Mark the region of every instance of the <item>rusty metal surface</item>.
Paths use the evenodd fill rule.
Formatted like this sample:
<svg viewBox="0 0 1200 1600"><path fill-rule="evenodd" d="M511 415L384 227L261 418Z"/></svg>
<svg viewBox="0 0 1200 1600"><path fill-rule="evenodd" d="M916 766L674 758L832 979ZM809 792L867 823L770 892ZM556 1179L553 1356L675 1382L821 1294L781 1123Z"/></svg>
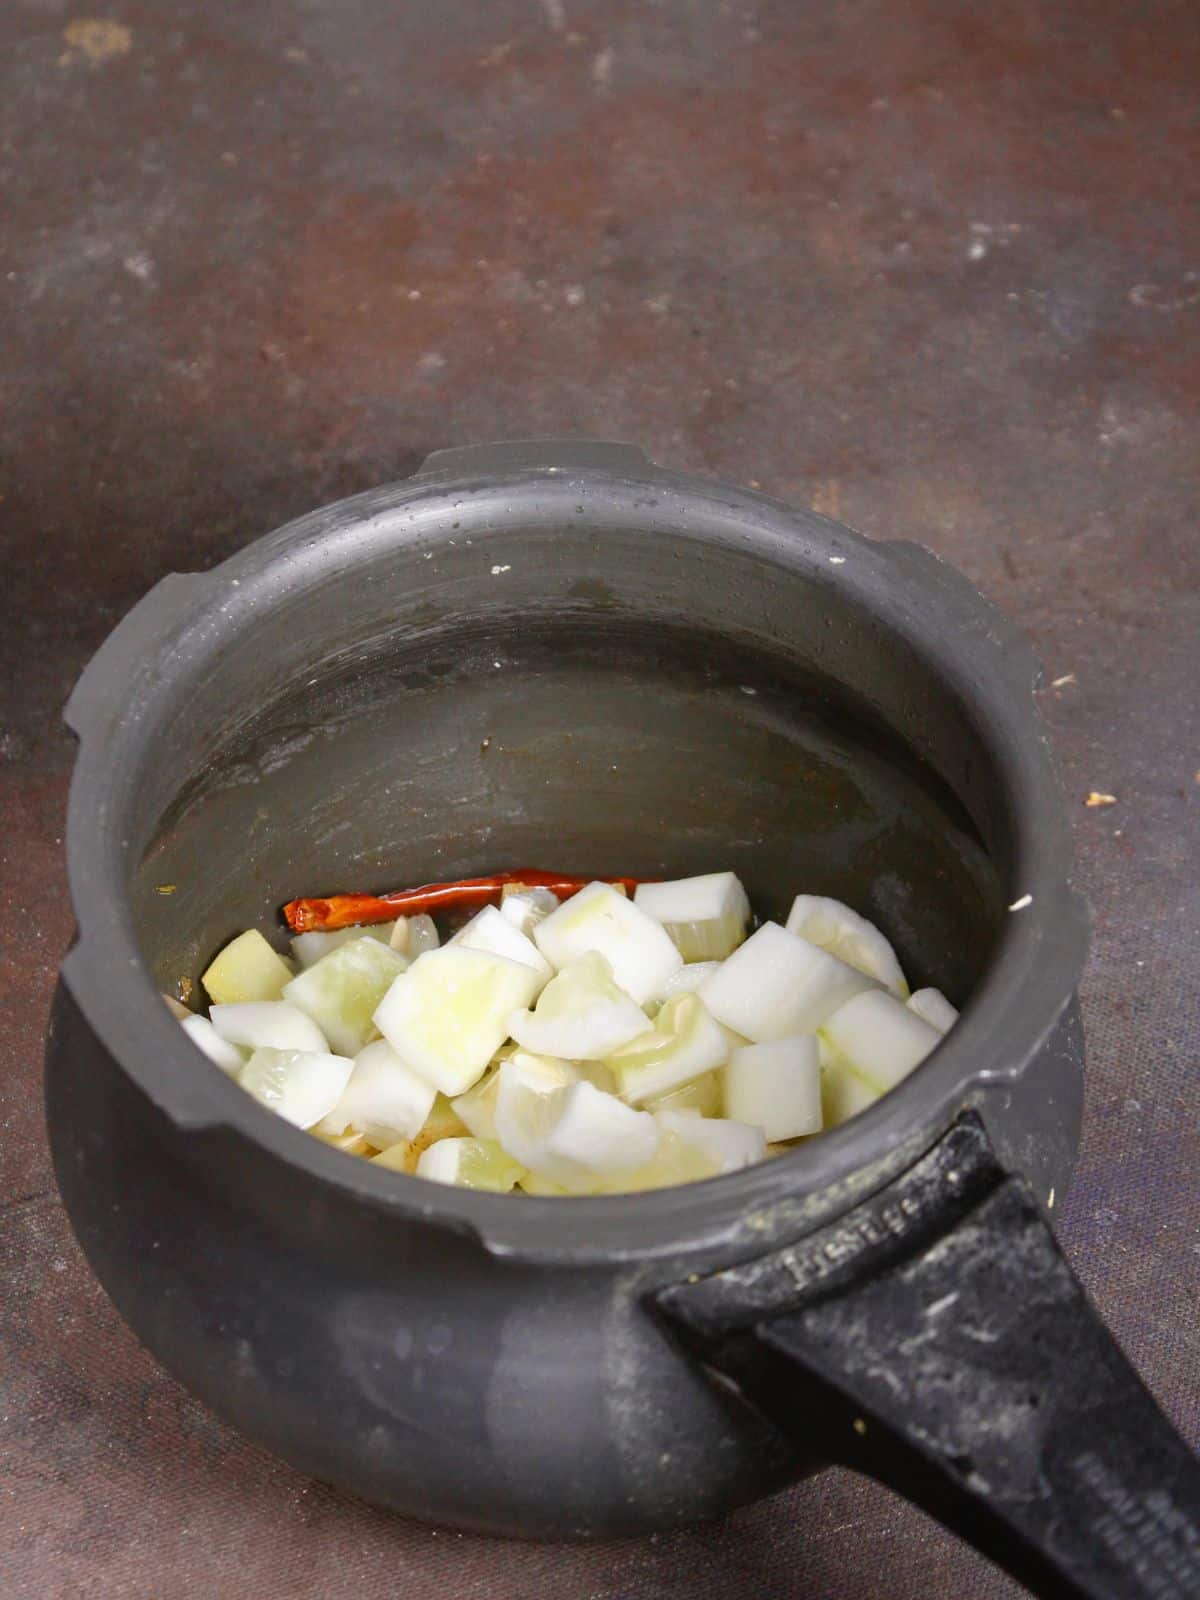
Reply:
<svg viewBox="0 0 1200 1600"><path fill-rule="evenodd" d="M843 4L425 0L400 8L353 0L266 0L248 8L127 0L95 15L56 0L9 0L0 14L0 789L0 1591L10 1597L409 1596L701 1597L1013 1597L1016 1588L920 1516L872 1486L832 1473L717 1526L616 1548L507 1547L408 1525L309 1482L240 1442L159 1372L124 1329L85 1269L56 1202L39 1121L40 1043L56 962L71 932L59 850L71 747L57 717L70 682L116 618L164 571L208 565L300 509L405 472L431 447L481 438L577 433L635 439L666 463L751 482L883 534L919 537L958 564L1030 632L1048 668L1045 698L1076 816L1080 875L1098 915L1084 999L1092 1052L1085 1148L1062 1232L1084 1280L1177 1424L1200 1443L1200 1083L1195 969L1200 936L1200 531L1196 417L1200 386L1200 15L1192 5L850 0Z"/></svg>

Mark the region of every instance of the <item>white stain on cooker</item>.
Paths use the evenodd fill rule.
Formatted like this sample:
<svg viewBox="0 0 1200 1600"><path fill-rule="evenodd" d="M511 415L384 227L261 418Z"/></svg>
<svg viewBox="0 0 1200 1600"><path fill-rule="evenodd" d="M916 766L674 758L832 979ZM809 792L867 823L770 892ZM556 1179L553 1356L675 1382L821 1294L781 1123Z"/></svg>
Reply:
<svg viewBox="0 0 1200 1600"><path fill-rule="evenodd" d="M938 1316L944 1311L950 1308L959 1299L959 1291L954 1291L937 1300L928 1307L924 1314L926 1318L932 1318Z"/></svg>
<svg viewBox="0 0 1200 1600"><path fill-rule="evenodd" d="M496 669L502 669L502 662L498 660L493 660L493 667Z"/></svg>
<svg viewBox="0 0 1200 1600"><path fill-rule="evenodd" d="M491 575L496 576L511 571L511 564L496 564L491 567Z"/></svg>
<svg viewBox="0 0 1200 1600"><path fill-rule="evenodd" d="M758 692L756 688L748 685L741 685L740 688L742 693L751 696L756 696Z"/></svg>
<svg viewBox="0 0 1200 1600"><path fill-rule="evenodd" d="M846 558L842 556L831 556L828 558L830 564L840 565L841 564L845 564Z"/></svg>
<svg viewBox="0 0 1200 1600"><path fill-rule="evenodd" d="M1033 896L1029 893L1027 893L1009 905L1008 909L1011 913L1022 910L1033 904Z"/></svg>

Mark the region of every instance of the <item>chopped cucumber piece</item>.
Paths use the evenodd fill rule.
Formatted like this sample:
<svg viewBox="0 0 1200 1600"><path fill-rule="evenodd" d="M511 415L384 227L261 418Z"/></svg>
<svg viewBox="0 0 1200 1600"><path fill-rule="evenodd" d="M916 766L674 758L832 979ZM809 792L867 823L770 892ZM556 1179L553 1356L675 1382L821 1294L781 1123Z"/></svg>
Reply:
<svg viewBox="0 0 1200 1600"><path fill-rule="evenodd" d="M617 984L640 1005L651 999L684 962L662 925L610 885L594 881L535 926L532 934L541 953L559 971L595 951L607 959Z"/></svg>
<svg viewBox="0 0 1200 1600"><path fill-rule="evenodd" d="M640 884L635 891L634 904L661 923L687 963L711 960L722 960L744 941L751 914L749 901L740 881L734 873L727 871L672 881Z"/></svg>
<svg viewBox="0 0 1200 1600"><path fill-rule="evenodd" d="M320 1123L320 1131L332 1135L344 1134L350 1128L360 1129L374 1146L382 1150L400 1141L414 1139L428 1120L436 1095L435 1089L403 1062L386 1040L378 1040L365 1046L355 1057L353 1071L339 1101Z"/></svg>
<svg viewBox="0 0 1200 1600"><path fill-rule="evenodd" d="M722 1065L730 1052L721 1026L710 1016L698 994L681 994L666 1002L658 1013L651 1032L642 1034L612 1054L607 1063L615 1074L621 1097L634 1105L667 1093Z"/></svg>
<svg viewBox="0 0 1200 1600"><path fill-rule="evenodd" d="M939 1044L942 1035L900 1001L881 989L855 996L825 1020L820 1029L834 1057L848 1064L853 1071L879 1093L886 1092L905 1078Z"/></svg>
<svg viewBox="0 0 1200 1600"><path fill-rule="evenodd" d="M776 923L767 922L733 953L700 988L699 996L716 1019L754 1042L767 1042L815 1030L825 1018L855 994L875 986L875 981L803 939L788 933Z"/></svg>
<svg viewBox="0 0 1200 1600"><path fill-rule="evenodd" d="M532 941L494 906L487 906L478 913L455 936L451 943L500 955L529 967L538 975L536 995L553 976L553 969Z"/></svg>
<svg viewBox="0 0 1200 1600"><path fill-rule="evenodd" d="M940 990L934 987L927 987L912 993L907 1002L909 1009L940 1033L946 1033L958 1019L959 1013Z"/></svg>
<svg viewBox="0 0 1200 1600"><path fill-rule="evenodd" d="M507 1021L508 1032L526 1049L544 1055L568 1059L603 1059L636 1036L649 1032L653 1025L635 1001L614 980L611 967L603 955L593 952L564 968L542 991L534 1011L514 1012Z"/></svg>
<svg viewBox="0 0 1200 1600"><path fill-rule="evenodd" d="M617 1098L598 1089L582 1079L568 1088L559 1108L558 1116L544 1147L551 1158L575 1163L588 1171L612 1176L644 1165L652 1159L659 1142L660 1132L653 1116L632 1109Z"/></svg>
<svg viewBox="0 0 1200 1600"><path fill-rule="evenodd" d="M324 1052L282 1049L258 1048L239 1075L239 1082L252 1096L295 1126L306 1129L321 1120L333 1107L342 1094L354 1066L349 1058Z"/></svg>
<svg viewBox="0 0 1200 1600"><path fill-rule="evenodd" d="M244 932L224 947L202 976L201 981L211 1001L217 1004L276 1000L293 975L291 968L274 950L259 931L252 929Z"/></svg>
<svg viewBox="0 0 1200 1600"><path fill-rule="evenodd" d="M217 1032L230 1043L254 1049L263 1048L319 1053L328 1051L328 1043L318 1024L303 1011L285 1000L214 1004L210 1009L210 1019Z"/></svg>
<svg viewBox="0 0 1200 1600"><path fill-rule="evenodd" d="M537 974L529 967L488 952L450 945L422 954L409 969L397 977L375 1011L374 1022L404 1062L448 1096L459 1095L477 1081L508 1034L508 1019L515 1010L528 1006L538 982Z"/></svg>
<svg viewBox="0 0 1200 1600"><path fill-rule="evenodd" d="M335 1049L341 1054L356 1055L374 1035L373 1014L394 980L407 969L407 958L376 939L362 936L337 947L288 984L283 997L316 1020Z"/></svg>
<svg viewBox="0 0 1200 1600"><path fill-rule="evenodd" d="M395 948L395 931L403 919L394 922L353 926L332 931L310 931L294 936L291 941L292 954L301 970L307 969L341 946L364 937L370 938Z"/></svg>
<svg viewBox="0 0 1200 1600"><path fill-rule="evenodd" d="M805 939L832 954L844 962L880 982L900 999L905 999L909 993L908 986L891 943L876 926L841 902L830 898L800 894L794 900L786 925L786 930Z"/></svg>
<svg viewBox="0 0 1200 1600"><path fill-rule="evenodd" d="M688 962L667 980L656 999L664 1002L680 994L696 993L705 981L717 971L721 964L720 960L699 960Z"/></svg>
<svg viewBox="0 0 1200 1600"><path fill-rule="evenodd" d="M724 1071L724 1100L728 1117L761 1128L768 1140L775 1142L818 1132L823 1126L818 1045L813 1035L800 1035L769 1042L748 1045L733 1052Z"/></svg>
<svg viewBox="0 0 1200 1600"><path fill-rule="evenodd" d="M419 1157L416 1169L417 1176L466 1188L508 1193L524 1176L524 1169L508 1155L497 1142L471 1137L456 1137L441 1140L427 1148Z"/></svg>
<svg viewBox="0 0 1200 1600"><path fill-rule="evenodd" d="M667 1110L656 1113L656 1119L662 1129L673 1133L685 1145L697 1151L703 1158L711 1163L716 1174L732 1171L764 1160L766 1152L766 1139L762 1128L742 1122Z"/></svg>

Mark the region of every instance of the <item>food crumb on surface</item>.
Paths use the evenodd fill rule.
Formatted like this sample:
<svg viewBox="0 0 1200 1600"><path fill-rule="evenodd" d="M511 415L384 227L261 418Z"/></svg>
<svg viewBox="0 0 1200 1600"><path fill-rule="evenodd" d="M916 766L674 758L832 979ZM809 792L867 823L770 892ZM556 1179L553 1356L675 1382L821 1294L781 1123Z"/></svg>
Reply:
<svg viewBox="0 0 1200 1600"><path fill-rule="evenodd" d="M853 1420L853 1430L860 1436L865 1435L867 1431L867 1423L863 1418L859 1417Z"/></svg>
<svg viewBox="0 0 1200 1600"><path fill-rule="evenodd" d="M1075 684L1077 680L1075 672L1069 672L1052 680L1051 687L1057 689L1068 685Z"/></svg>
<svg viewBox="0 0 1200 1600"><path fill-rule="evenodd" d="M1117 798L1114 794L1092 790L1086 798L1085 805L1090 808L1110 806L1117 803Z"/></svg>
<svg viewBox="0 0 1200 1600"><path fill-rule="evenodd" d="M1008 910L1012 912L1018 911L1026 908L1033 903L1033 896L1029 893L1027 893L1009 905Z"/></svg>

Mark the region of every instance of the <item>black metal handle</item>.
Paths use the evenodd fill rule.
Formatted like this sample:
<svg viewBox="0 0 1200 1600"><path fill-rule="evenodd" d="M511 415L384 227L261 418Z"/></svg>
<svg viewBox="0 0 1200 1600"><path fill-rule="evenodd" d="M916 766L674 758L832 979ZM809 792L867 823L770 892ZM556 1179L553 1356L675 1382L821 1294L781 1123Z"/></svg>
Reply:
<svg viewBox="0 0 1200 1600"><path fill-rule="evenodd" d="M768 1256L659 1293L656 1308L690 1350L775 1424L808 1447L878 1478L940 1519L1039 1595L1082 1600L1196 1600L1200 1593L1200 1466L1161 1412L1085 1296L1024 1181L1000 1168L979 1119L968 1113L902 1177L838 1222Z"/></svg>

